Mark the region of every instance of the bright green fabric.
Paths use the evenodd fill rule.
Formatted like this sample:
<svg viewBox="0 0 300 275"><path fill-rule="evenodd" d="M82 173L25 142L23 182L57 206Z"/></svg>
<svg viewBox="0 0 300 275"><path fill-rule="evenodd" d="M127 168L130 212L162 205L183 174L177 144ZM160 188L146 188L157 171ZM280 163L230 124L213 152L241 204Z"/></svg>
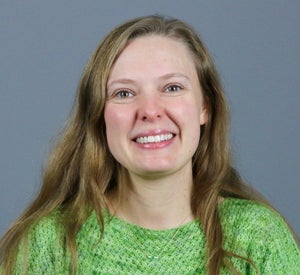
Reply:
<svg viewBox="0 0 300 275"><path fill-rule="evenodd" d="M100 231L96 216L92 214L77 235L78 257L78 274L208 274L205 270L205 237L196 220L176 229L164 230L150 230L127 223L117 217L111 218L105 211L105 231L103 239L99 241ZM219 210L224 232L224 247L228 250L251 259L262 274L300 274L300 254L299 249L286 225L280 216L272 211L256 203L237 199L226 199L220 206ZM56 223L57 213L40 220L30 231L28 255L27 259L29 270L28 274L67 274L68 264L67 258L63 243L62 230ZM250 265L241 259L230 258L235 267L243 274L256 274ZM21 260L23 253L21 248L15 274L21 274L20 270L23 265ZM233 274L229 270L222 269L221 274Z"/></svg>

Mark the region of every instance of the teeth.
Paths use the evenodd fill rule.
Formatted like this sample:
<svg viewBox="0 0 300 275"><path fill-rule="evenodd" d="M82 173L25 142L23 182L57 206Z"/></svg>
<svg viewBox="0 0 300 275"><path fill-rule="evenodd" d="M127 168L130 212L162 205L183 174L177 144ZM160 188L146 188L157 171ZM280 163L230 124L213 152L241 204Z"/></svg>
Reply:
<svg viewBox="0 0 300 275"><path fill-rule="evenodd" d="M147 143L151 143L165 141L171 139L173 136L173 134L165 134L161 135L149 136L141 137L137 138L136 141L138 143L143 143L141 144Z"/></svg>

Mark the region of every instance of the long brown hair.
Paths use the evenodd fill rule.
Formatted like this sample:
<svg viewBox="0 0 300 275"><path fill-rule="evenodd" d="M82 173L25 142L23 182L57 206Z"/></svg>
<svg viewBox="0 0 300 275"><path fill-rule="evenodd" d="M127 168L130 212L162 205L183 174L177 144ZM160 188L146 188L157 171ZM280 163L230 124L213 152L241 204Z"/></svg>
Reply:
<svg viewBox="0 0 300 275"><path fill-rule="evenodd" d="M193 158L193 166L194 184L191 205L194 216L200 220L207 239L208 260L207 267L210 274L218 274L229 252L224 251L222 246L223 238L222 230L218 212L218 203L221 197L236 197L248 199L260 200L257 194L245 185L232 167L229 147L227 138L228 124L228 111L221 83L213 61L199 37L191 27L179 20L157 16L148 16L129 21L110 32L95 51L88 62L83 73L70 119L50 157L44 172L43 181L40 192L37 197L18 220L11 227L1 240L0 247L0 258L4 274L12 274L19 244L27 237L30 226L56 209L60 211L65 232L66 247L71 256L71 272L75 274L77 262L75 236L92 211L96 212L102 231L104 226L102 214L102 210L106 205L106 196L109 191L117 186L121 170L109 151L107 145L104 118L104 110L106 99L106 86L110 71L114 63L129 41L145 35L153 34L165 36L178 40L187 45L193 56L206 103L208 111L208 122L202 126L200 142Z"/></svg>

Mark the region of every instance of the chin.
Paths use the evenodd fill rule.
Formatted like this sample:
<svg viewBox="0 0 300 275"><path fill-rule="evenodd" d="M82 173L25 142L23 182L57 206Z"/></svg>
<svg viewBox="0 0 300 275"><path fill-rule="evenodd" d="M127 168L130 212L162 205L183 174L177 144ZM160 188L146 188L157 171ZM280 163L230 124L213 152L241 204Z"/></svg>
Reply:
<svg viewBox="0 0 300 275"><path fill-rule="evenodd" d="M162 177L173 173L171 172L174 171L174 167L169 167L157 166L153 167L153 166L151 167L140 167L138 170L137 174L141 176L142 177L151 177L155 178Z"/></svg>

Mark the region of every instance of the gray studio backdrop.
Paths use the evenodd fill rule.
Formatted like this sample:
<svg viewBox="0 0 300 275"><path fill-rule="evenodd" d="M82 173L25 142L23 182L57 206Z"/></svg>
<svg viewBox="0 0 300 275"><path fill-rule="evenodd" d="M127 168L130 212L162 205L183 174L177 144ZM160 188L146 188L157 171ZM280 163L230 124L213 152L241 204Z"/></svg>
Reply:
<svg viewBox="0 0 300 275"><path fill-rule="evenodd" d="M41 169L48 151L59 130L63 125L71 107L76 88L84 65L92 51L107 32L113 27L127 19L138 16L157 13L178 17L193 25L203 38L214 57L222 77L229 100L232 114L231 140L235 155L236 165L245 179L264 194L287 219L299 235L300 231L299 211L300 207L300 148L299 144L300 136L300 44L300 1L231 1L183 1L179 0L149 1L31 1L1 0L0 5L0 203L0 231L1 235L21 212L37 192L40 182Z"/></svg>

